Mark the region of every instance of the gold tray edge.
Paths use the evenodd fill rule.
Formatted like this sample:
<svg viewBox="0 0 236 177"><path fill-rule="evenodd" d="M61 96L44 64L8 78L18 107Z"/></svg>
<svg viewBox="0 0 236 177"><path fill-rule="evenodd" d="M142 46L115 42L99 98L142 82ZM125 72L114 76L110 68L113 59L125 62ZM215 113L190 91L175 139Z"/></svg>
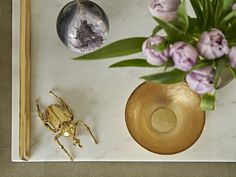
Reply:
<svg viewBox="0 0 236 177"><path fill-rule="evenodd" d="M19 122L19 158L23 160L28 160L30 157L30 30L30 0L21 0L20 3L20 113L19 117L20 121Z"/></svg>

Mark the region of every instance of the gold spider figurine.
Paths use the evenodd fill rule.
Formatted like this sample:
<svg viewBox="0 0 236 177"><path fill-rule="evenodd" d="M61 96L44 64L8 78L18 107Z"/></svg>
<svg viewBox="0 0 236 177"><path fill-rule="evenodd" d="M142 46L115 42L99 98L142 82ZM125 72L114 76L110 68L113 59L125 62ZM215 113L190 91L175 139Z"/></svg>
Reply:
<svg viewBox="0 0 236 177"><path fill-rule="evenodd" d="M68 156L70 160L74 160L70 154L61 143L59 140L60 137L63 136L71 138L74 146L79 145L77 146L82 147L80 143L80 139L76 138L76 129L78 125L80 125L84 127L89 133L92 137L96 145L97 141L94 135L90 129L88 125L86 125L83 121L79 120L75 122L73 122L74 115L73 115L72 111L68 105L58 96L53 92L51 90L49 93L56 97L60 104L52 104L47 107L44 114L41 110L38 103L38 100L36 100L36 103L38 115L43 122L44 124L49 130L54 132L54 133L58 132L60 133L54 137L56 138L54 138L56 142L60 147Z"/></svg>

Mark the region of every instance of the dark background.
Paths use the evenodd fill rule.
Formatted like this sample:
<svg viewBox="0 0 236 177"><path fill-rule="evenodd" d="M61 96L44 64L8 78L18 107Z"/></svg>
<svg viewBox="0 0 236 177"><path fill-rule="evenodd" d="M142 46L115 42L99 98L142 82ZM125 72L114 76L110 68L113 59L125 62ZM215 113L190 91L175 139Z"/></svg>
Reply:
<svg viewBox="0 0 236 177"><path fill-rule="evenodd" d="M0 122L0 177L44 177L75 177L84 176L92 177L99 176L103 177L118 176L141 177L145 176L172 177L181 177L185 176L198 177L202 176L209 177L236 177L236 163L109 163L98 162L78 163L15 163L11 162L11 88L11 22L12 14L11 8L12 4L11 0L1 0L0 3Z"/></svg>

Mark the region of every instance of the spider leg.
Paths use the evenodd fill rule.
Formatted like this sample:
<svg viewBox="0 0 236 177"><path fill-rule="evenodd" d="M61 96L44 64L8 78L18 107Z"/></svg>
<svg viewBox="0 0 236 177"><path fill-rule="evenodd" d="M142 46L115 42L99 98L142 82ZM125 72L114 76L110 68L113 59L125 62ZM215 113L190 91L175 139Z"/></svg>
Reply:
<svg viewBox="0 0 236 177"><path fill-rule="evenodd" d="M75 126L75 130L72 136L73 144L74 146L78 145L81 149L83 146L81 144L80 139L76 137L76 133L77 129L76 128L76 124Z"/></svg>
<svg viewBox="0 0 236 177"><path fill-rule="evenodd" d="M83 147L80 142L80 139L79 139L74 136L73 139L73 145L75 146L78 145L81 149Z"/></svg>
<svg viewBox="0 0 236 177"><path fill-rule="evenodd" d="M39 118L40 118L44 123L45 119L44 115L40 108L38 101L38 98L36 101L36 105Z"/></svg>
<svg viewBox="0 0 236 177"><path fill-rule="evenodd" d="M71 116L73 116L72 110L71 109L63 100L63 99L58 96L52 91L48 92L53 95L55 98L56 96L56 98L63 106L64 107L68 110Z"/></svg>
<svg viewBox="0 0 236 177"><path fill-rule="evenodd" d="M54 139L59 146L67 155L70 159L72 162L73 160L73 159L71 155L69 153L61 143L59 140L59 139L62 135L62 132L60 133L54 137Z"/></svg>
<svg viewBox="0 0 236 177"><path fill-rule="evenodd" d="M52 125L51 127L50 124L47 119L44 115L40 108L38 101L38 99L36 100L36 104L38 115L39 117L47 128L51 131L56 132L56 131L53 127L52 129Z"/></svg>
<svg viewBox="0 0 236 177"><path fill-rule="evenodd" d="M80 120L79 120L74 124L77 126L80 124L82 126L87 130L92 137L96 145L97 143L98 145L98 143L97 139L96 139L94 134L92 132L89 126L82 121Z"/></svg>

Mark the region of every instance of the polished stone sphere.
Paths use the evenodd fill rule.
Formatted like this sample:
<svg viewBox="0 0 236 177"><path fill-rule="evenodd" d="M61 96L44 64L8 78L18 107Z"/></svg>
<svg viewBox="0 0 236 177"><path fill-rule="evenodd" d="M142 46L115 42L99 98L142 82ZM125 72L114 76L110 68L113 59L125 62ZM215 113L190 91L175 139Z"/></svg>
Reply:
<svg viewBox="0 0 236 177"><path fill-rule="evenodd" d="M95 50L99 48L104 42L108 34L109 28L109 24L107 16L103 10L98 5L93 2L85 0L77 1L73 1L64 6L60 12L57 19L57 32L59 37L64 44L66 46L72 50L72 51L84 54Z"/></svg>

